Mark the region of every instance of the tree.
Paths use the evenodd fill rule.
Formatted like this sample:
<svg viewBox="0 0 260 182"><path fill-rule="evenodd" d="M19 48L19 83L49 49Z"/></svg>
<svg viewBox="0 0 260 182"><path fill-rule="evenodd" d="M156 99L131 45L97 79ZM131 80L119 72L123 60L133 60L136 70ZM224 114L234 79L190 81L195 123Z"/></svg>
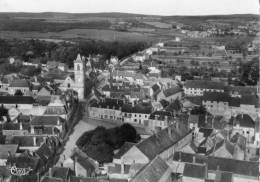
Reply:
<svg viewBox="0 0 260 182"><path fill-rule="evenodd" d="M17 90L16 91L14 95L17 96L23 96L23 94L21 90L19 89Z"/></svg>
<svg viewBox="0 0 260 182"><path fill-rule="evenodd" d="M129 142L135 143L136 142L140 139L140 137L137 133L135 128L131 125L127 123L125 124L123 124L120 128L120 133L123 140Z"/></svg>

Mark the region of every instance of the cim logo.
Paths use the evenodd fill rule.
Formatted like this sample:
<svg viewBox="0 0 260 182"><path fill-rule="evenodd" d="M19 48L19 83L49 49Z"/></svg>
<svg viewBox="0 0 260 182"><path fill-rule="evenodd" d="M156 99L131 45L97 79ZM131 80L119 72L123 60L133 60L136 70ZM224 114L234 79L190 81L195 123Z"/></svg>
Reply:
<svg viewBox="0 0 260 182"><path fill-rule="evenodd" d="M29 167L30 168L17 168L16 166L12 166L11 168L10 166L10 171L12 175L19 176L23 176L28 175L30 171L31 171L33 170Z"/></svg>

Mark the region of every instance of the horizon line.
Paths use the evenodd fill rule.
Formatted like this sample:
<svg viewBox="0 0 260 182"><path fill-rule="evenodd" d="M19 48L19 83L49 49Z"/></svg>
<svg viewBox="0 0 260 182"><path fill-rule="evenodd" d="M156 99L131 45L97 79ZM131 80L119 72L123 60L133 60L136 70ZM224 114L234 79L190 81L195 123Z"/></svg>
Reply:
<svg viewBox="0 0 260 182"><path fill-rule="evenodd" d="M260 13L241 13L221 14L199 14L195 15L189 14L179 14L173 15L175 14L170 15L166 15L152 14L134 13L128 12L112 12L114 11L109 12L109 11L107 12L103 11L105 12L99 11L101 12L72 12L54 11L38 11L40 12L32 11L0 11L0 14L5 13L29 13L36 14L51 13L55 13L72 14L107 14L111 13L120 14L129 14L133 15L148 16L195 16L193 17L200 16L226 16L243 15L247 15L260 16Z"/></svg>

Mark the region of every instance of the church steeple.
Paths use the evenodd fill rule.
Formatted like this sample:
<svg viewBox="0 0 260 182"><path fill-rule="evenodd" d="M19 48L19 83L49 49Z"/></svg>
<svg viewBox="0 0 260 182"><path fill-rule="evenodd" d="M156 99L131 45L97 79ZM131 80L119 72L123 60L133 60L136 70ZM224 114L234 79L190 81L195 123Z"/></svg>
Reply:
<svg viewBox="0 0 260 182"><path fill-rule="evenodd" d="M79 100L80 99L84 99L85 87L85 74L86 68L85 61L85 57L78 54L76 59L74 61L74 76L75 86L74 91L75 89L78 93Z"/></svg>

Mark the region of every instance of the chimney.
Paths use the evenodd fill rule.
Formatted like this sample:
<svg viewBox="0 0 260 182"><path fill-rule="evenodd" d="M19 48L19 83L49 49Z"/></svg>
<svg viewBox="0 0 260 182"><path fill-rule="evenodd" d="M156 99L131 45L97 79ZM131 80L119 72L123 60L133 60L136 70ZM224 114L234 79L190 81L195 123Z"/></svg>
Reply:
<svg viewBox="0 0 260 182"><path fill-rule="evenodd" d="M36 146L37 145L36 138L37 137L33 137L33 145Z"/></svg>
<svg viewBox="0 0 260 182"><path fill-rule="evenodd" d="M23 130L22 122L20 122L20 126L19 129L22 130Z"/></svg>
<svg viewBox="0 0 260 182"><path fill-rule="evenodd" d="M74 158L74 168L75 176L78 176L77 165L78 157L76 155Z"/></svg>
<svg viewBox="0 0 260 182"><path fill-rule="evenodd" d="M167 128L169 137L172 137L172 133L171 126L170 126Z"/></svg>
<svg viewBox="0 0 260 182"><path fill-rule="evenodd" d="M52 177L52 168L49 168L49 177Z"/></svg>
<svg viewBox="0 0 260 182"><path fill-rule="evenodd" d="M60 122L60 118L58 117L57 123L58 127L61 123Z"/></svg>
<svg viewBox="0 0 260 182"><path fill-rule="evenodd" d="M36 175L37 175L37 182L40 182L40 175L38 171Z"/></svg>
<svg viewBox="0 0 260 182"><path fill-rule="evenodd" d="M194 155L193 157L193 159L192 163L196 163L196 159Z"/></svg>
<svg viewBox="0 0 260 182"><path fill-rule="evenodd" d="M34 134L34 127L32 125L31 130L31 134Z"/></svg>
<svg viewBox="0 0 260 182"><path fill-rule="evenodd" d="M123 175L125 171L124 170L124 161L122 159L121 164L121 175Z"/></svg>
<svg viewBox="0 0 260 182"><path fill-rule="evenodd" d="M209 178L208 177L208 165L205 161L205 179Z"/></svg>

